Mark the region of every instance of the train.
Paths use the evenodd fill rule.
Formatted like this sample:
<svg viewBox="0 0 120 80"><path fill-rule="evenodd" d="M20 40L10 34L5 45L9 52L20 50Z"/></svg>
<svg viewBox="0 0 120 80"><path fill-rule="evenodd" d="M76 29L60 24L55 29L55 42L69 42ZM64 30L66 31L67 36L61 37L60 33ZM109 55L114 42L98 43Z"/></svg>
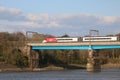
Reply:
<svg viewBox="0 0 120 80"><path fill-rule="evenodd" d="M64 38L46 38L41 42L46 43L52 43L65 42L82 42L93 41L97 41L95 42L99 41L103 42L101 41L118 41L118 37L116 36L107 37L105 36L97 36L95 37L83 37L69 38L70 37Z"/></svg>

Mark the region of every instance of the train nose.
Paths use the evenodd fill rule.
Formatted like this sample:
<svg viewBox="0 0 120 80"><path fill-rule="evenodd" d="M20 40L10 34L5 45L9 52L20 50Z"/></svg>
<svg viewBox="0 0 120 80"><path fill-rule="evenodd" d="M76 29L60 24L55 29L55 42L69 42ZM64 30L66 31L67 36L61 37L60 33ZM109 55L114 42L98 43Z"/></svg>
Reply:
<svg viewBox="0 0 120 80"><path fill-rule="evenodd" d="M42 43L46 43L48 41L44 40L43 39Z"/></svg>

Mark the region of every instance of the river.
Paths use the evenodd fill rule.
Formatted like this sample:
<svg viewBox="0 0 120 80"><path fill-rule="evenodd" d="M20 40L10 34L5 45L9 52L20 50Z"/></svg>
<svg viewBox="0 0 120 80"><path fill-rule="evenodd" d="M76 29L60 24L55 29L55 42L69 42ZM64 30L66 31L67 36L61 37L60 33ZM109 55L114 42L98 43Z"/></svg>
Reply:
<svg viewBox="0 0 120 80"><path fill-rule="evenodd" d="M88 72L84 69L79 69L75 70L70 70L54 71L48 71L32 72L1 72L0 75L0 80L120 80L120 69L102 69L101 72Z"/></svg>

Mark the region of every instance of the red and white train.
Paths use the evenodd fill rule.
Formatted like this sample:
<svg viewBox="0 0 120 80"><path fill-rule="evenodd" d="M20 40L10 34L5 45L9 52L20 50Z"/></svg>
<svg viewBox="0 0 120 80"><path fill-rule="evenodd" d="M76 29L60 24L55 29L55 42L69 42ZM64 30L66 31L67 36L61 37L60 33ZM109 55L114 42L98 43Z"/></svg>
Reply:
<svg viewBox="0 0 120 80"><path fill-rule="evenodd" d="M118 41L118 37L117 36L114 36L110 37L86 37L72 38L47 38L41 42L46 43L51 43L64 42L80 42L84 41L82 42L93 41Z"/></svg>

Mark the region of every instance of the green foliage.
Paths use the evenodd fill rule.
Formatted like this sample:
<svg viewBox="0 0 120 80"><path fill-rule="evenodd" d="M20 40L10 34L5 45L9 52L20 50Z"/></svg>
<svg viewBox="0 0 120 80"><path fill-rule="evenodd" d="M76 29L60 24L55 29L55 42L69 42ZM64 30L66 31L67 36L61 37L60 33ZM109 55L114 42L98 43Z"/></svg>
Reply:
<svg viewBox="0 0 120 80"><path fill-rule="evenodd" d="M62 65L77 64L86 64L87 62L87 60L86 51L81 51L81 52L78 50L43 50L41 51L39 57L40 55L40 64L43 65L49 65L51 64L56 65L60 65L58 66Z"/></svg>
<svg viewBox="0 0 120 80"><path fill-rule="evenodd" d="M17 65L19 67L27 67L28 65L28 61L27 57L24 56L22 52L18 49L13 49L11 54L9 56L9 63L14 64L12 65Z"/></svg>
<svg viewBox="0 0 120 80"><path fill-rule="evenodd" d="M19 67L23 67L28 66L28 61L26 57L25 59L25 57L19 48L20 47L24 46L24 42L25 38L24 34L20 32L14 33L0 32L0 62L9 63L10 64L17 65Z"/></svg>
<svg viewBox="0 0 120 80"><path fill-rule="evenodd" d="M69 37L69 35L65 34L62 36L60 37Z"/></svg>

